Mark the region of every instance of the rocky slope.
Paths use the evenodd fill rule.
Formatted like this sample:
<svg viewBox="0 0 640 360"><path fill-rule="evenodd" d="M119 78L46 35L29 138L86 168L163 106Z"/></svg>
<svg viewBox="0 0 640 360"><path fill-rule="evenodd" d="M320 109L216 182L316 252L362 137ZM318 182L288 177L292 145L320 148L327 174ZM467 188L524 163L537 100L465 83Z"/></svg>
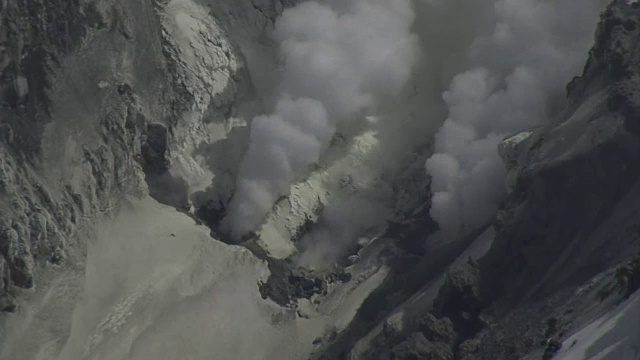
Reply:
<svg viewBox="0 0 640 360"><path fill-rule="evenodd" d="M246 36L257 38L283 5L278 1L200 4L189 1L137 2L97 1L52 2L27 0L0 2L0 169L0 286L2 357L14 358L8 337L14 335L16 316L22 318L22 333L37 337L41 323L24 320L25 310L56 290L52 286L63 279L65 301L40 311L66 313L70 318L58 324L45 323L46 330L68 335L74 301L81 292L81 277L86 265L87 246L95 237L95 224L120 212L124 199L143 199L149 194L161 202L180 208L188 207L187 187L219 170L206 151L196 160L198 151L228 134L242 100L254 92L239 45ZM215 20L210 15L210 11L219 15Z"/></svg>
<svg viewBox="0 0 640 360"><path fill-rule="evenodd" d="M536 130L518 146L516 162L512 166L514 186L498 216L496 240L491 250L481 263L483 298L496 304L492 310L495 315L512 308L517 312L535 304L548 307L544 312L557 330L544 334L562 338L572 327L575 317L559 311L567 307L579 314L593 306L593 298L605 297L615 269L626 264L638 251L637 193L638 181L637 161L640 154L640 144L636 127L640 85L637 74L640 65L636 47L639 37L640 7L623 1L614 1L603 14L583 74L567 86L569 105L557 122L545 128ZM523 349L505 350L505 356L518 356ZM571 297L573 289L580 289L579 298ZM629 291L622 286L621 292L629 296ZM614 351L608 358L617 358ZM600 296L593 293L602 290Z"/></svg>
<svg viewBox="0 0 640 360"><path fill-rule="evenodd" d="M191 1L137 2L98 1L53 3L29 0L1 3L1 60L2 178L2 248L4 284L3 299L10 301L9 288L28 289L37 285L40 270L56 269L60 264L82 262L87 236L83 229L101 216L114 213L123 197L144 197L148 193L161 202L180 208L189 207L188 190L214 172L234 170L214 168L219 165L203 149L228 134L242 101L254 91L240 47L245 36L258 37L282 7L281 2L197 4ZM213 20L209 12L214 12L219 16ZM225 154L233 159L232 148Z"/></svg>
<svg viewBox="0 0 640 360"><path fill-rule="evenodd" d="M638 249L638 160L640 145L636 127L639 107L638 53L640 6L622 1L613 1L603 14L583 74L571 81L567 88L568 105L552 124L515 135L502 142L499 150L508 169L507 195L493 225L496 231L492 246L484 256L470 258L468 263L452 267L435 297L429 288L421 290L432 302L418 319L404 304L383 322L385 331L371 332L359 341L372 350L351 350L351 359L538 359L565 358L579 359L598 358L611 359L632 358L638 340L622 334L639 330L638 321L599 335L568 336L596 318L613 310L635 316L635 303L620 305L636 291L636 266ZM574 347L578 341L592 341L572 350L561 347Z"/></svg>

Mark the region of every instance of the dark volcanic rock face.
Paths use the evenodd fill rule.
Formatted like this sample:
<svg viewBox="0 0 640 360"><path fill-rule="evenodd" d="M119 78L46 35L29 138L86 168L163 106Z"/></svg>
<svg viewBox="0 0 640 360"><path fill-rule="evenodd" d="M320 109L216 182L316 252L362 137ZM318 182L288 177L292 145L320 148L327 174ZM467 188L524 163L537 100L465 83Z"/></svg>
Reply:
<svg viewBox="0 0 640 360"><path fill-rule="evenodd" d="M611 233L604 237L601 232L614 221L628 221L618 226L633 226L633 219L623 214L612 215L618 208L627 207L620 200L636 195L630 191L639 178L640 139L636 130L637 110L639 105L640 81L635 74L640 64L640 54L634 49L640 38L640 29L637 25L640 10L616 0L604 13L596 35L596 41L583 75L573 81L569 87L569 105L560 122L535 132L527 140L527 146L522 150L520 163L511 171L516 173L516 184L498 215L496 240L489 254L482 263L484 294L494 299L508 293L514 299L537 295L542 296L564 285L581 282L611 266L628 254L628 242L624 233ZM628 215L635 209L620 209Z"/></svg>
<svg viewBox="0 0 640 360"><path fill-rule="evenodd" d="M624 298L628 298L634 293L640 289L640 251L638 254L626 264L620 267L616 271L616 278L623 294Z"/></svg>
<svg viewBox="0 0 640 360"><path fill-rule="evenodd" d="M408 339L394 347L392 350L392 360L453 360L454 356L452 351L446 344L438 342L434 343L429 341L422 333L418 332L411 335Z"/></svg>
<svg viewBox="0 0 640 360"><path fill-rule="evenodd" d="M39 140L45 124L48 120L50 101L46 92L52 87L48 69L57 65L60 59L75 48L86 34L86 19L82 11L82 7L79 0L64 1L20 0L0 3L0 105L19 111L16 117L3 116L3 125L10 125L14 141L20 141L20 151L33 152L39 150Z"/></svg>
<svg viewBox="0 0 640 360"><path fill-rule="evenodd" d="M28 167L37 166L38 158L42 155L41 140L46 126L51 119L51 102L48 93L51 88L51 70L58 67L61 59L79 45L85 34L85 18L79 1L49 1L25 0L0 3L0 205L0 273L3 280L0 284L0 307L4 310L12 310L13 306L9 304L11 286L30 288L34 286L34 273L37 262L54 264L59 262L63 256L64 234L68 228L68 222L76 219L75 209L71 209L73 201L71 194L64 200L54 199L48 187L40 180L36 180Z"/></svg>
<svg viewBox="0 0 640 360"><path fill-rule="evenodd" d="M567 107L554 123L521 136L510 153L500 150L509 171L509 192L495 220L496 238L488 254L481 260L477 271L467 271L446 283L435 305L436 313L450 317L455 324L474 317L460 314L479 314L475 319L489 318L491 323L478 322L480 333L461 334L463 342L458 345L456 356L463 359L499 359L522 358L536 348L542 358L551 358L560 350L562 338L580 312L610 296L614 272L623 296L627 296L637 288L637 272L632 257L640 245L638 233L640 206L640 133L637 121L640 116L640 54L636 46L640 41L640 7L615 0L603 14L584 73L569 83ZM602 285L600 300L595 289ZM582 295L575 297L578 286Z"/></svg>
<svg viewBox="0 0 640 360"><path fill-rule="evenodd" d="M170 163L169 158L169 135L167 127L161 124L155 124L153 123L146 126L146 131L140 136L141 146L141 153L143 161L143 170L145 173L145 179L149 187L149 192L152 197L161 203L175 207L179 209L189 210L188 190L186 182L182 179L171 174L169 170Z"/></svg>
<svg viewBox="0 0 640 360"><path fill-rule="evenodd" d="M291 264L281 260L273 259L268 259L271 274L269 278L266 282L259 284L259 290L263 299L269 299L283 306L295 306L299 299L310 299L315 295L326 295L329 284L340 283L345 283L351 281L351 275L343 270L325 273L317 273L300 268L296 268Z"/></svg>

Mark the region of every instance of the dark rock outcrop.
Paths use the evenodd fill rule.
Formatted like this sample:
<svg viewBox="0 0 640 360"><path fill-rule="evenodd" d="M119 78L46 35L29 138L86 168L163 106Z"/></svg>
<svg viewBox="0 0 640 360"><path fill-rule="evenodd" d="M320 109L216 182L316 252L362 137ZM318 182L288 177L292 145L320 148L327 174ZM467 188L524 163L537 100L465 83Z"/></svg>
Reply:
<svg viewBox="0 0 640 360"><path fill-rule="evenodd" d="M469 293L478 295L482 315L492 319L491 326L458 346L457 357L465 359L504 359L524 357L534 349L544 358L551 358L560 348L562 339L578 310L591 307L596 296L592 284L610 283L606 274L617 268L618 280L624 296L637 285L633 262L629 257L637 251L640 200L640 133L637 121L640 116L640 76L640 55L635 47L640 39L640 8L617 0L611 3L603 14L583 74L568 84L568 104L554 123L510 139L520 138L516 145L501 153L509 170L509 192L496 218L496 238L487 256L479 261L479 288ZM575 296L578 286L583 295ZM455 305L463 310L466 305Z"/></svg>
<svg viewBox="0 0 640 360"><path fill-rule="evenodd" d="M267 281L259 284L259 288L262 298L269 299L283 306L295 306L298 299L310 299L315 295L326 295L329 284L336 283L344 283L351 280L351 275L343 270L325 273L318 273L301 268L297 268L286 261L268 258L268 261L271 274Z"/></svg>
<svg viewBox="0 0 640 360"><path fill-rule="evenodd" d="M28 239L26 239L27 231L18 224L13 224L16 228L4 227L0 236L0 252L7 260L10 275L9 277L13 284L22 288L31 288L33 285L33 258L31 253Z"/></svg>
<svg viewBox="0 0 640 360"><path fill-rule="evenodd" d="M550 360L559 352L562 347L562 343L554 339L553 339L548 342L543 355L542 360Z"/></svg>
<svg viewBox="0 0 640 360"><path fill-rule="evenodd" d="M36 0L18 0L0 3L0 106L13 110L17 116L1 116L2 123L10 125L15 144L19 144L19 150L30 156L35 156L40 150L40 138L46 124L49 120L50 102L47 92L51 86L50 69L58 65L61 58L78 46L86 33L86 21L80 1L76 0L67 1L63 0L46 1Z"/></svg>
<svg viewBox="0 0 640 360"><path fill-rule="evenodd" d="M436 321L450 319L458 338L450 345L459 359L501 359L522 358L536 348L543 358L551 358L560 350L562 337L570 326L576 308L587 308L593 299L575 299L575 288L592 280L597 275L616 268L617 287L626 298L640 286L637 258L629 260L631 253L637 252L640 203L640 126L640 53L636 50L640 37L640 6L614 0L603 13L584 72L567 86L567 106L554 123L509 138L501 147L501 154L509 171L507 195L495 220L496 238L489 252L478 264L472 262L450 271L434 303L433 317L425 317L429 329L437 329ZM441 336L428 336L429 331L423 331L396 346L398 355L423 356L430 344L447 345ZM581 290L590 296L595 296L595 290ZM491 318L491 327L485 320Z"/></svg>
<svg viewBox="0 0 640 360"><path fill-rule="evenodd" d="M616 269L616 278L625 299L630 297L634 293L640 289L640 251L635 257L626 264Z"/></svg>
<svg viewBox="0 0 640 360"><path fill-rule="evenodd" d="M79 47L89 34L83 3L74 0L67 1L20 0L0 3L0 74L0 220L0 257L5 258L7 271L5 277L9 279L0 290L3 310L13 309L10 292L12 288L30 288L36 285L38 268L52 270L68 257L77 259L84 251L83 237L79 235L81 224L112 209L118 194L144 194L135 174L137 166L133 158L136 127L126 127L124 123L128 108L136 107L136 100L123 94L103 92L104 101L114 104L110 109L90 108L97 93L96 83L86 84L94 79L82 76L88 74L88 66L100 69L100 62L82 64L73 68L82 77L84 93L77 90L77 76L63 75L69 65L67 60ZM77 108L73 102L61 104L54 99L70 88L77 92L76 100L85 103ZM95 120L94 124L86 127L79 123L74 131L84 134L76 136L73 131L66 132L74 121L73 116ZM72 153L64 139L75 143L77 152ZM61 160L65 156L70 161L73 165ZM71 115L65 113L66 106L71 110Z"/></svg>
<svg viewBox="0 0 640 360"><path fill-rule="evenodd" d="M4 258L5 257L0 256L0 312L10 312L14 311L16 306L14 301L8 290L10 279L10 272L9 267Z"/></svg>
<svg viewBox="0 0 640 360"><path fill-rule="evenodd" d="M462 360L472 360L476 358L476 355L480 347L480 341L476 339L468 339L461 343L458 347L457 354L457 359Z"/></svg>
<svg viewBox="0 0 640 360"><path fill-rule="evenodd" d="M385 345L392 347L405 339L407 335L406 333L404 317L402 313L401 313L388 317L383 323L383 327L382 331L384 336Z"/></svg>
<svg viewBox="0 0 640 360"><path fill-rule="evenodd" d="M427 340L436 343L443 343L452 346L457 342L458 336L454 329L454 323L448 318L437 319L432 314L428 314L418 319L415 325L416 329L424 335Z"/></svg>
<svg viewBox="0 0 640 360"><path fill-rule="evenodd" d="M399 344L392 349L392 360L453 360L454 356L450 347L445 344L440 342L434 343L428 340L425 335L419 332L416 332L403 342Z"/></svg>
<svg viewBox="0 0 640 360"><path fill-rule="evenodd" d="M564 286L583 282L614 264L627 254L626 234L619 233L602 236L603 229L619 219L628 223L614 225L617 229L633 225L633 220L625 214L617 214L612 218L615 209L623 207L622 200L637 195L630 193L640 174L640 139L636 130L639 108L640 79L635 75L640 65L640 54L633 49L640 39L640 29L637 25L640 9L628 5L623 1L614 1L603 14L596 36L596 44L590 52L589 59L582 76L573 80L569 87L567 109L559 116L560 121L533 132L521 150L520 161L512 177L516 179L513 190L506 199L496 222L497 232L496 239L487 257L481 262L482 276L482 295L491 300L507 295L513 303L525 298L542 297ZM606 256L599 249L608 248Z"/></svg>
<svg viewBox="0 0 640 360"><path fill-rule="evenodd" d="M451 269L446 275L445 281L443 285L440 289L437 297L434 301L433 307L433 311L436 316L450 319L456 331L464 338L472 336L482 329L485 325L480 315L484 307L484 304L480 294L480 270L478 264L474 261L470 259L465 265Z"/></svg>
<svg viewBox="0 0 640 360"><path fill-rule="evenodd" d="M181 178L175 176L170 172L169 147L170 135L167 127L162 124L151 123L146 126L146 131L140 136L141 148L141 153L143 161L143 169L145 173L145 179L148 185L150 196L157 200L158 202L184 210L189 210L188 189L186 182Z"/></svg>

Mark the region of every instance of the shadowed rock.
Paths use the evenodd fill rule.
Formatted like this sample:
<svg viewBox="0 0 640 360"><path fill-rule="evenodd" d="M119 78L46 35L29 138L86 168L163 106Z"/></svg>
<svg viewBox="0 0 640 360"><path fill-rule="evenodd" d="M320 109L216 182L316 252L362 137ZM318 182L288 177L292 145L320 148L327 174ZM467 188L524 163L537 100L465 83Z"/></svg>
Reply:
<svg viewBox="0 0 640 360"><path fill-rule="evenodd" d="M436 316L448 318L453 322L453 326L460 335L464 338L471 336L479 331L485 326L484 322L480 319L480 314L483 309L483 302L480 296L480 270L477 263L470 259L467 264L451 269L446 275L445 281L443 285L440 289L437 297L434 301L433 310Z"/></svg>
<svg viewBox="0 0 640 360"><path fill-rule="evenodd" d="M394 347L392 350L392 360L453 360L455 356L448 345L441 343L431 343L423 334L418 332L411 335L408 339Z"/></svg>

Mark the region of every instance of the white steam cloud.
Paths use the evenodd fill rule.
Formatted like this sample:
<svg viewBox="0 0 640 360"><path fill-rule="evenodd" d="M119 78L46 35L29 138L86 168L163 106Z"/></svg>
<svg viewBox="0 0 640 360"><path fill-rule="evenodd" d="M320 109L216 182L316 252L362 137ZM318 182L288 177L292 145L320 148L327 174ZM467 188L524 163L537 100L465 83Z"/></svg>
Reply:
<svg viewBox="0 0 640 360"><path fill-rule="evenodd" d="M346 197L333 199L324 210L320 221L315 228L304 237L302 243L305 248L298 260L301 265L310 268L320 269L327 266L332 266L348 247L355 244L355 240L359 237L371 238L381 232L381 226L391 214L388 208L375 199L358 196L344 196Z"/></svg>
<svg viewBox="0 0 640 360"><path fill-rule="evenodd" d="M411 31L414 15L410 0L353 0L348 2L338 1L323 4L316 2L306 2L285 11L276 23L274 37L279 43L284 64L279 99L272 115L255 117L252 124L249 148L241 168L235 194L223 225L232 238L237 239L258 227L279 197L286 194L292 181L318 160L340 123L354 118L363 110L371 108L382 97L396 94L407 82L418 56L418 39Z"/></svg>
<svg viewBox="0 0 640 360"><path fill-rule="evenodd" d="M503 195L506 171L497 152L497 145L506 136L544 123L550 119L563 102L565 85L583 66L598 16L604 5L603 0L586 0L578 3L573 0L484 0L485 5L493 8L495 23L492 33L476 37L468 51L470 69L454 77L449 89L443 96L450 113L436 136L435 153L426 163L427 172L432 176L432 200L431 215L440 225L444 232L453 235L478 227L492 218Z"/></svg>

